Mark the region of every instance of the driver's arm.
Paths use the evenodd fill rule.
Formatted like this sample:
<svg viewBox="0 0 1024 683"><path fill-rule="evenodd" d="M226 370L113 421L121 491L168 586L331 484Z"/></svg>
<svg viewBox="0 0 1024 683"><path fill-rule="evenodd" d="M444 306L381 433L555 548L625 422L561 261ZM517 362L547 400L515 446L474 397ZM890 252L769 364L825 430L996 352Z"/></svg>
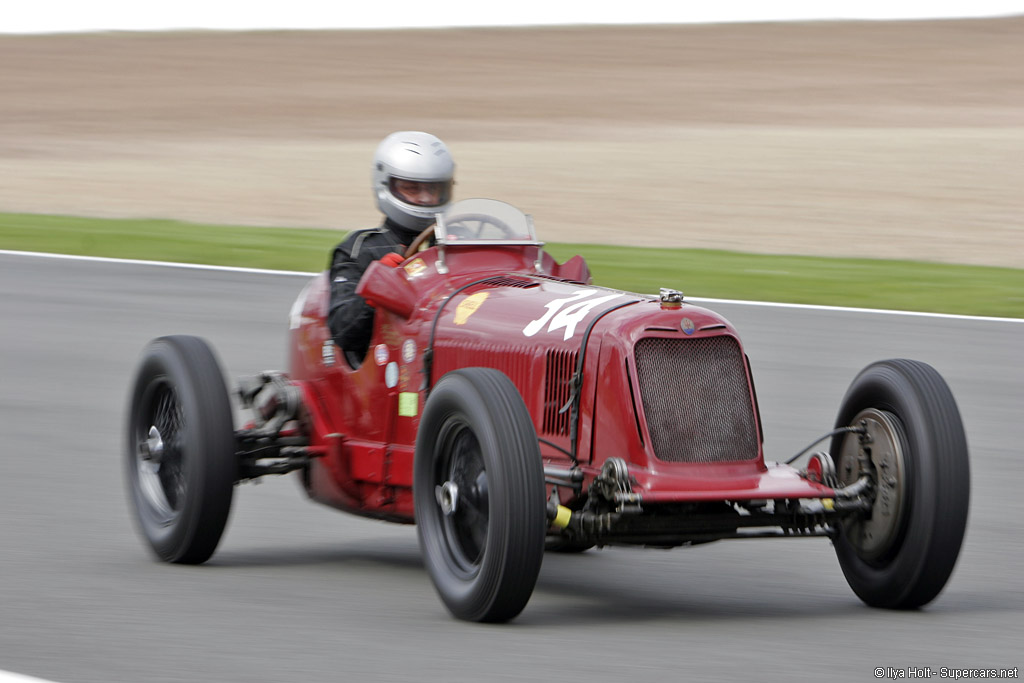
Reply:
<svg viewBox="0 0 1024 683"><path fill-rule="evenodd" d="M400 247L380 233L372 231L360 231L351 235L333 251L329 273L331 290L328 314L328 325L332 336L337 344L347 351L362 353L367 349L372 332L374 310L355 291L361 277L372 262L390 253L396 252Z"/></svg>

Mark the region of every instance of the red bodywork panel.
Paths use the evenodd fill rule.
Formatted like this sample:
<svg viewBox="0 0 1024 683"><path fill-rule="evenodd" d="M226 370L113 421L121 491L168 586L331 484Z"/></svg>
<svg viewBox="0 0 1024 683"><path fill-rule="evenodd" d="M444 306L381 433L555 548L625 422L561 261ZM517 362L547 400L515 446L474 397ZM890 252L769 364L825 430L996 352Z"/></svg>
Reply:
<svg viewBox="0 0 1024 683"><path fill-rule="evenodd" d="M535 245L455 247L448 245L439 270L438 248L427 249L395 269L373 263L356 290L377 308L373 338L366 359L355 369L331 340L326 323L329 287L326 273L315 277L302 292L291 312L290 378L302 388L311 445L326 453L314 461L303 482L311 498L353 513L405 522L413 522L412 474L415 439L428 387L452 370L476 365L502 370L515 383L534 421L546 465L570 466L572 410L563 410L571 396L570 385L588 330L578 419L577 458L589 481L609 457L625 458L643 504L690 501L830 497L831 489L803 479L790 467L765 465L759 436L725 462L675 462L657 458L650 423L656 422L641 398L636 343L653 338L670 349L681 340L711 340L736 351L732 373L744 381L734 400L747 403L754 433L761 434L752 385L737 334L729 322L709 310L686 304L672 308L653 298L591 286L587 266L579 256L560 265ZM647 386L661 382L686 397L689 387L679 388L673 362L645 370ZM428 379L423 351L433 348L433 362ZM672 410L677 401L662 401L656 409ZM713 385L692 391L715 397ZM564 503L571 492L560 488ZM685 431L671 438L688 439Z"/></svg>

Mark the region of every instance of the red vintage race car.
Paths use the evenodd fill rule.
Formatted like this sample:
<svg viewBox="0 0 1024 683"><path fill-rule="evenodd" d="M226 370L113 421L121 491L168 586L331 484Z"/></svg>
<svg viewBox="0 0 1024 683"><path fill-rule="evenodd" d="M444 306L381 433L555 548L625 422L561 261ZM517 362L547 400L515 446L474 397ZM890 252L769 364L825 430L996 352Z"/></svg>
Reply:
<svg viewBox="0 0 1024 683"><path fill-rule="evenodd" d="M426 567L443 602L460 619L504 622L518 615L531 597L545 550L578 551L605 545L676 547L727 539L825 536L831 538L850 586L865 603L879 608L914 608L933 600L951 575L963 538L968 510L968 453L960 415L948 386L930 365L904 359L876 362L857 375L842 402L826 451L799 453L786 464L765 461L751 367L736 331L724 317L687 302L677 290L646 296L594 286L582 257L559 264L543 250L528 215L497 200L475 199L456 203L410 248L400 268L372 264L356 290L377 309L371 345L365 358L336 347L326 325L329 284L325 273L310 280L290 311L290 370L241 380L236 393L251 419L237 430L222 371L211 348L199 337L173 336L156 339L146 348L131 390L126 453L127 479L140 530L160 560L200 564L212 555L224 530L235 484L267 475L296 472L310 498L353 514L416 525Z"/></svg>

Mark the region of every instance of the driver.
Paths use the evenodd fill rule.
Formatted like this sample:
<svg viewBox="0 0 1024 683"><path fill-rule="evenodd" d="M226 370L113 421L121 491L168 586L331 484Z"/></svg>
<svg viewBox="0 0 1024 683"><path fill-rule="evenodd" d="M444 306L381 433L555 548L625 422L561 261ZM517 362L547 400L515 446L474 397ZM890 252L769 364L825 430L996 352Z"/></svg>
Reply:
<svg viewBox="0 0 1024 683"><path fill-rule="evenodd" d="M384 215L384 221L379 227L351 232L334 250L330 264L330 294L328 325L334 341L349 354L364 357L368 348L373 326L374 310L355 291L360 279L370 263L377 260L393 268L402 262L402 253L415 238L435 221L435 216L445 209L450 200L454 173L454 164L446 145L435 136L423 132L405 131L391 134L380 143L374 157L372 171L372 188L378 207Z"/></svg>

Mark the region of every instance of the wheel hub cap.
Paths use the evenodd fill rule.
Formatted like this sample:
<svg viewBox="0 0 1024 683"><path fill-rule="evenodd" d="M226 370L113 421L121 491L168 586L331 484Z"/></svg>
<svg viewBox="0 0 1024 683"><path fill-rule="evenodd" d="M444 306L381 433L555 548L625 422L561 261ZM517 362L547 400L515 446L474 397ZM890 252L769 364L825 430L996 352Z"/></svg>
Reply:
<svg viewBox="0 0 1024 683"><path fill-rule="evenodd" d="M142 460L159 464L162 460L164 453L164 442L160 433L156 426L151 426L148 433L148 438L139 444L139 454Z"/></svg>
<svg viewBox="0 0 1024 683"><path fill-rule="evenodd" d="M849 437L843 443L837 465L838 475L842 485L849 485L863 474L870 473L874 481L874 499L869 516L846 525L845 531L848 539L858 548L863 557L873 559L882 556L897 538L901 524L905 491L905 478L902 429L890 413L869 408L857 415L852 424L865 427L867 434L862 438Z"/></svg>
<svg viewBox="0 0 1024 683"><path fill-rule="evenodd" d="M450 481L446 481L444 484L435 488L435 493L437 501L441 508L442 512L446 517L450 517L455 513L458 508L458 496L459 492L458 485Z"/></svg>

